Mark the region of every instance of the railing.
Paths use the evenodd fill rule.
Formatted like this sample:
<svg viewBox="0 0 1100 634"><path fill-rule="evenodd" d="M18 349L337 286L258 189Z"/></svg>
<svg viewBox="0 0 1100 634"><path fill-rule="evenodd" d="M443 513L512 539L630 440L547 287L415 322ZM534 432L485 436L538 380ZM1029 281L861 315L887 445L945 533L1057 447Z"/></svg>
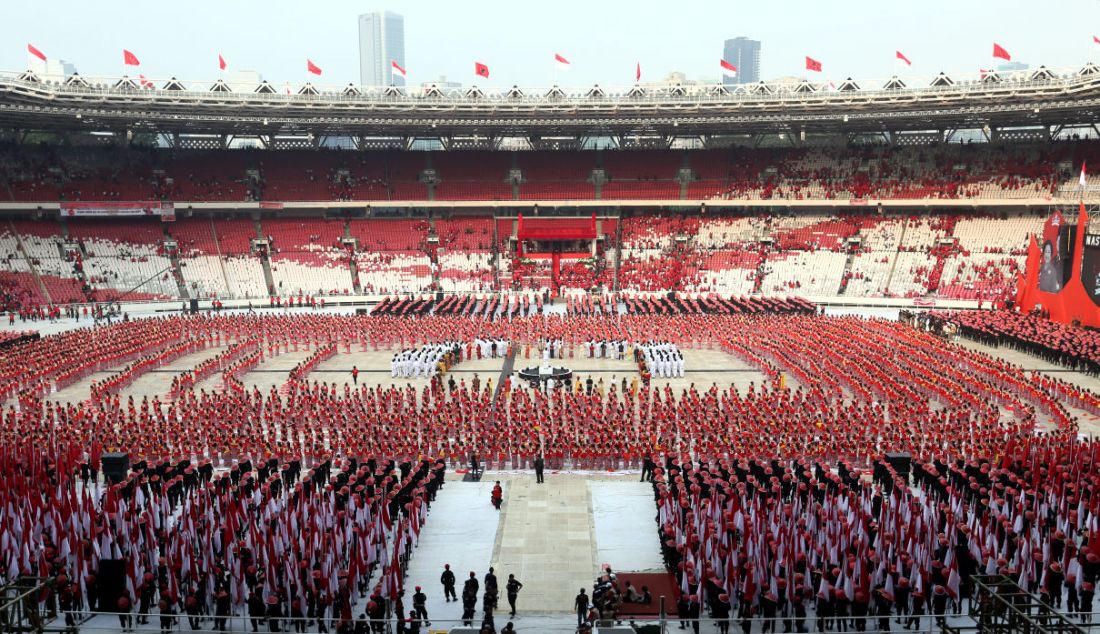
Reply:
<svg viewBox="0 0 1100 634"><path fill-rule="evenodd" d="M975 586L975 599L971 601L970 615L976 621L979 632L989 632L1083 633L1086 628L1072 622L1066 615L1058 611L1021 587L1010 577L1004 575L972 576L970 580Z"/></svg>
<svg viewBox="0 0 1100 634"><path fill-rule="evenodd" d="M209 80L142 80L148 87L142 88L137 79L126 76L84 77L59 83L49 76L28 75L24 72L0 71L0 84L25 90L27 95L38 93L62 98L113 97L134 97L153 102L161 98L201 100L228 106L235 103L280 104L315 104L319 102L335 104L380 103L396 105L447 104L520 104L524 105L589 104L620 101L635 103L711 102L716 103L850 100L889 96L892 101L899 97L965 97L972 93L1004 93L1019 97L1022 90L1069 89L1095 84L1096 75L1082 72L1086 69L1048 69L1049 77L1036 70L984 73L966 72L954 75L912 76L833 82L826 79L763 82L730 85L714 82L684 85L674 84L651 84L624 86L496 88L474 86L458 88L416 87L365 87L352 85L286 84L224 82Z"/></svg>
<svg viewBox="0 0 1100 634"><path fill-rule="evenodd" d="M40 598L49 587L49 582L37 577L20 577L16 582L6 585L0 586L0 632L42 632L48 627L55 632L62 628L53 623L57 618L56 603L52 601L41 602Z"/></svg>
<svg viewBox="0 0 1100 634"><path fill-rule="evenodd" d="M701 618L681 619L674 614L589 620L585 619L585 626L594 628L631 627L637 632L667 633L693 631L697 622L701 634L715 634L725 625L730 632L762 633L766 625L770 631L824 631L843 631L839 627L841 620L848 631L866 634L884 634L900 631L929 634L944 633L959 634L999 632L1025 632L1039 634L1047 632L1083 632L1091 630L1091 622L1078 626L1069 623L1072 629L1050 629L1038 624L1028 627L1019 622L1013 628L1001 629L976 621L970 614L869 616L819 619L810 611L805 618L783 617L741 619L734 614L728 619ZM138 613L100 613L71 612L58 615L58 620L68 613L77 625L73 630L85 634L121 631L120 615L130 623L127 632L186 632L245 633L257 629L262 632L296 632L300 623L302 632L320 632L319 619L306 617L250 617L246 615L229 615L222 617L207 615L195 616L197 627L192 628L187 614L174 614L163 617L155 612L145 615L148 623L138 623ZM492 618L496 632L511 621L517 630L526 633L566 634L593 630L581 630L574 613L522 613L514 620L503 611ZM467 626L463 620L430 618L431 626L421 623L421 632L454 631L477 633L485 622L483 613L479 611ZM353 618L349 621L333 618L323 619L326 631L338 632L342 622L352 627L351 632L359 622L367 625L368 630L390 634L397 631L395 619L392 615L378 620ZM1073 614L1078 619L1087 616L1093 620L1100 614ZM51 623L43 627L57 631L58 627ZM352 612L363 612L360 604Z"/></svg>

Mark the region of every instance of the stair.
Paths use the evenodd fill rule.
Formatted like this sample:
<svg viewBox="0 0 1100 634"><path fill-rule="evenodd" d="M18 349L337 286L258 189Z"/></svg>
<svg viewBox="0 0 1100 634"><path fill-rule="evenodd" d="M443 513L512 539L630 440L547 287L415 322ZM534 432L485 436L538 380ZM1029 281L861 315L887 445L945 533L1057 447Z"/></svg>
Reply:
<svg viewBox="0 0 1100 634"><path fill-rule="evenodd" d="M211 217L210 222L212 233L217 250L217 253L220 270L221 270L226 287L231 292L233 290L229 282L225 264L225 259L222 254L220 248L220 243L217 236L216 227Z"/></svg>
<svg viewBox="0 0 1100 634"><path fill-rule="evenodd" d="M269 252L265 251L258 255L262 265L266 285L270 296L273 296L277 294L272 275Z"/></svg>
<svg viewBox="0 0 1100 634"><path fill-rule="evenodd" d="M9 218L9 228L11 232L17 239L18 248L24 259L43 297L45 297L48 303L54 303L49 294L48 290L42 281L40 276L31 258L27 254L21 236L16 230L13 222Z"/></svg>
<svg viewBox="0 0 1100 634"><path fill-rule="evenodd" d="M768 252L765 251L758 264L756 271L756 278L754 283L753 294L759 294L763 288L764 280L767 273L767 260Z"/></svg>
<svg viewBox="0 0 1100 634"><path fill-rule="evenodd" d="M190 293L187 287L182 274L182 270L178 250L169 254L169 259L171 267L171 273L176 282L180 299L185 300L190 299ZM167 230L167 225L162 224L163 233L166 239L173 239Z"/></svg>
<svg viewBox="0 0 1100 634"><path fill-rule="evenodd" d="M353 254L349 259L349 267L353 285L353 289L356 294L362 294L362 289L360 281L357 261Z"/></svg>
<svg viewBox="0 0 1100 634"><path fill-rule="evenodd" d="M169 257L172 269L172 274L177 283L178 292L181 299L186 300L190 299L190 293L184 281L178 253L174 252Z"/></svg>
<svg viewBox="0 0 1100 634"><path fill-rule="evenodd" d="M430 265L429 269L431 274L431 288L434 290L440 290L440 274L438 256L438 241L435 248L430 249L425 249L429 259ZM438 237L434 223L434 217L430 214L427 219L429 227L428 234Z"/></svg>
<svg viewBox="0 0 1100 634"><path fill-rule="evenodd" d="M904 242L905 234L908 227L908 222L902 222L902 228L896 248L892 252L892 260L890 270L886 282L885 289L889 290L891 288L893 279L896 269L899 254L901 247Z"/></svg>
<svg viewBox="0 0 1100 634"><path fill-rule="evenodd" d="M270 251L273 245L269 244L268 249L259 256L264 272L265 282L268 290L269 296L273 296L277 295L271 271L270 258ZM260 220L257 218L253 220L256 233L256 238L262 240L266 237L263 233Z"/></svg>
<svg viewBox="0 0 1100 634"><path fill-rule="evenodd" d="M840 295L845 295L848 285L848 276L852 269L857 255L855 251L850 251L846 259L843 273L842 273L840 285L837 294Z"/></svg>
<svg viewBox="0 0 1100 634"><path fill-rule="evenodd" d="M613 274L612 287L615 292L620 291L619 281L619 277L621 265L621 255L622 233L623 219L620 213L616 225L615 242L613 256Z"/></svg>

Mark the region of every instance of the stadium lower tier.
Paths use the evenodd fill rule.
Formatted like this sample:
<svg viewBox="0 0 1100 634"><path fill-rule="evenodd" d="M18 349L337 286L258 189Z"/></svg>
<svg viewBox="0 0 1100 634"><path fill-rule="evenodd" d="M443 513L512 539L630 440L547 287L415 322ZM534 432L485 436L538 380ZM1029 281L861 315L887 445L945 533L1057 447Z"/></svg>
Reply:
<svg viewBox="0 0 1100 634"><path fill-rule="evenodd" d="M75 303L149 300L298 298L431 293L483 293L506 290L571 294L593 290L656 293L674 291L699 295L853 297L968 300L989 303L1003 299L1023 267L1029 235L1041 231L1043 216L1033 213L966 214L942 212L913 215L861 212L843 214L814 212L772 215L638 213L621 217L542 217L531 219L478 215L439 219L325 219L314 217L188 218L165 224L147 219L119 220L87 219L15 220L0 227L0 297L8 309ZM566 233L572 237L564 241L545 238ZM528 252L540 247L554 252Z"/></svg>
<svg viewBox="0 0 1100 634"><path fill-rule="evenodd" d="M404 587L408 604L422 591L403 586L433 526L457 519L432 514L432 507L465 483L443 480L448 468L465 468L475 456L484 469L509 471L534 467L541 456L552 470L641 470L652 482L657 537L677 601L714 615L764 617L858 619L872 600L880 617L964 612L981 574L1001 574L1065 610L1091 612L1091 590L1099 577L1100 442L1079 439L1083 417L1100 417L1100 399L1090 390L1068 391L1038 374L899 322L870 318L761 313L723 315L522 316L496 321L464 316L348 316L308 314L169 317L77 329L0 348L0 393L14 404L0 414L0 573L6 581L33 575L49 582L39 600L74 615L95 607L122 617L192 618L226 630L223 618L260 617L280 628L287 617L322 620L346 630L358 619L381 624ZM688 363L708 363L705 373L684 379L649 378L634 354L592 359L592 341L630 342L631 347L674 346ZM459 343L454 366L431 378L371 378L397 351L443 341ZM506 358L483 358L477 340L505 341L507 359L550 359L590 378L538 389L513 381ZM99 480L109 448L128 451L134 468L116 484ZM600 617L611 618L620 607L598 583ZM912 455L912 473L882 460L895 451ZM496 486L482 503L500 507L503 497ZM156 371L174 374L171 392ZM442 562L433 562L431 594ZM447 557L462 556L452 540Z"/></svg>

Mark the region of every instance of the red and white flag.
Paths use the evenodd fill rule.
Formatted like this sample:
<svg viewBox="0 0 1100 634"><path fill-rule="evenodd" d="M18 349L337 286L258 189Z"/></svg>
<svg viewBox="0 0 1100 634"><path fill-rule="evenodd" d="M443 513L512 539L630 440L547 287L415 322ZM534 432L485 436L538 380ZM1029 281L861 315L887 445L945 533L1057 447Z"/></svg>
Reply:
<svg viewBox="0 0 1100 634"><path fill-rule="evenodd" d="M312 74L320 76L322 73L322 69L312 62L311 60L307 59L307 71Z"/></svg>
<svg viewBox="0 0 1100 634"><path fill-rule="evenodd" d="M806 70L817 72L822 72L822 66L821 62L814 59L806 55L805 60L805 64Z"/></svg>
<svg viewBox="0 0 1100 634"><path fill-rule="evenodd" d="M1007 61L1011 61L1011 56L1007 50L995 42L993 45L992 57L999 58L1003 59Z"/></svg>
<svg viewBox="0 0 1100 634"><path fill-rule="evenodd" d="M488 66L484 64L479 62L475 62L475 75L488 79L490 75Z"/></svg>
<svg viewBox="0 0 1100 634"><path fill-rule="evenodd" d="M135 66L139 66L140 62L138 58L130 51L123 49L124 63L126 65Z"/></svg>
<svg viewBox="0 0 1100 634"><path fill-rule="evenodd" d="M641 75L640 62L636 62L636 82L641 80L640 79Z"/></svg>
<svg viewBox="0 0 1100 634"><path fill-rule="evenodd" d="M34 57L37 58L43 62L47 61L46 55L33 45L28 42L27 47L28 53Z"/></svg>
<svg viewBox="0 0 1100 634"><path fill-rule="evenodd" d="M565 57L558 53L555 53L554 58L555 65L557 69L562 70L568 70L571 64Z"/></svg>
<svg viewBox="0 0 1100 634"><path fill-rule="evenodd" d="M912 64L910 60L900 51L896 51L896 58L904 62L906 65L911 66Z"/></svg>
<svg viewBox="0 0 1100 634"><path fill-rule="evenodd" d="M407 76L406 70L395 61L391 59L391 65L392 73L396 75L400 75L402 78Z"/></svg>
<svg viewBox="0 0 1100 634"><path fill-rule="evenodd" d="M218 56L218 61L219 69L224 72L227 68L227 64L224 58L220 53Z"/></svg>
<svg viewBox="0 0 1100 634"><path fill-rule="evenodd" d="M1079 177L1079 184L1081 188L1085 188L1087 184L1086 162L1083 159L1081 170Z"/></svg>
<svg viewBox="0 0 1100 634"><path fill-rule="evenodd" d="M733 77L737 77L738 67L729 62L724 59L720 59L720 65L721 69L724 76Z"/></svg>

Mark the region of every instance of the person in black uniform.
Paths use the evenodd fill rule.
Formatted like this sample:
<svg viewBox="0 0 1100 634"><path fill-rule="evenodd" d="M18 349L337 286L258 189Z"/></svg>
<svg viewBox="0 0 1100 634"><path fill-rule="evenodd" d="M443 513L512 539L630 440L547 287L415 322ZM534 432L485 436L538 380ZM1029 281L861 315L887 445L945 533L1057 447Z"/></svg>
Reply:
<svg viewBox="0 0 1100 634"><path fill-rule="evenodd" d="M730 626L729 619L732 607L729 598L728 594L723 593L718 595L717 601L711 603L711 617L717 621L717 626L720 634L728 634Z"/></svg>
<svg viewBox="0 0 1100 634"><path fill-rule="evenodd" d="M1084 623L1091 623L1091 614L1093 606L1094 592L1094 584L1086 581L1082 583L1080 594L1080 604L1079 609L1081 613L1081 621Z"/></svg>
<svg viewBox="0 0 1100 634"><path fill-rule="evenodd" d="M476 608L476 593L467 586L462 595L463 609L462 617L463 625L468 627L473 625L473 618Z"/></svg>
<svg viewBox="0 0 1100 634"><path fill-rule="evenodd" d="M509 574L508 580L506 584L507 599L510 606L510 616L515 618L516 612L516 601L518 597L518 593L523 586L524 585L515 578L514 574Z"/></svg>
<svg viewBox="0 0 1100 634"><path fill-rule="evenodd" d="M536 477L536 483L544 483L544 459L541 453L534 459L534 465Z"/></svg>
<svg viewBox="0 0 1100 634"><path fill-rule="evenodd" d="M905 624L905 629L921 629L921 618L925 613L925 598L923 593L919 591L914 591L910 594L912 605L910 615Z"/></svg>
<svg viewBox="0 0 1100 634"><path fill-rule="evenodd" d="M799 585L795 587L795 596L791 602L795 619L794 622L797 633L803 634L807 632L806 622L807 614L805 599L805 590L803 586Z"/></svg>
<svg viewBox="0 0 1100 634"><path fill-rule="evenodd" d="M584 624L587 615L589 604L589 598L584 588L581 588L579 594L575 597L574 606L577 616L577 620L578 628Z"/></svg>
<svg viewBox="0 0 1100 634"><path fill-rule="evenodd" d="M262 599L254 592L249 594L248 603L248 611L252 626L254 632L258 632L258 626L263 621L266 610Z"/></svg>
<svg viewBox="0 0 1100 634"><path fill-rule="evenodd" d="M420 586L416 586L414 595L413 596L413 608L418 619L422 620L426 626L431 626L426 608L426 602L427 598Z"/></svg>
<svg viewBox="0 0 1100 634"><path fill-rule="evenodd" d="M493 567L490 567L484 578L485 590L483 599L487 598L491 600L491 607L495 610L498 606L498 602L499 594L497 578Z"/></svg>
<svg viewBox="0 0 1100 634"><path fill-rule="evenodd" d="M445 568L441 576L440 581L444 588L445 600L449 603L452 599L457 601L457 597L455 593L455 589L456 579L454 573L450 569L449 564L445 564Z"/></svg>

